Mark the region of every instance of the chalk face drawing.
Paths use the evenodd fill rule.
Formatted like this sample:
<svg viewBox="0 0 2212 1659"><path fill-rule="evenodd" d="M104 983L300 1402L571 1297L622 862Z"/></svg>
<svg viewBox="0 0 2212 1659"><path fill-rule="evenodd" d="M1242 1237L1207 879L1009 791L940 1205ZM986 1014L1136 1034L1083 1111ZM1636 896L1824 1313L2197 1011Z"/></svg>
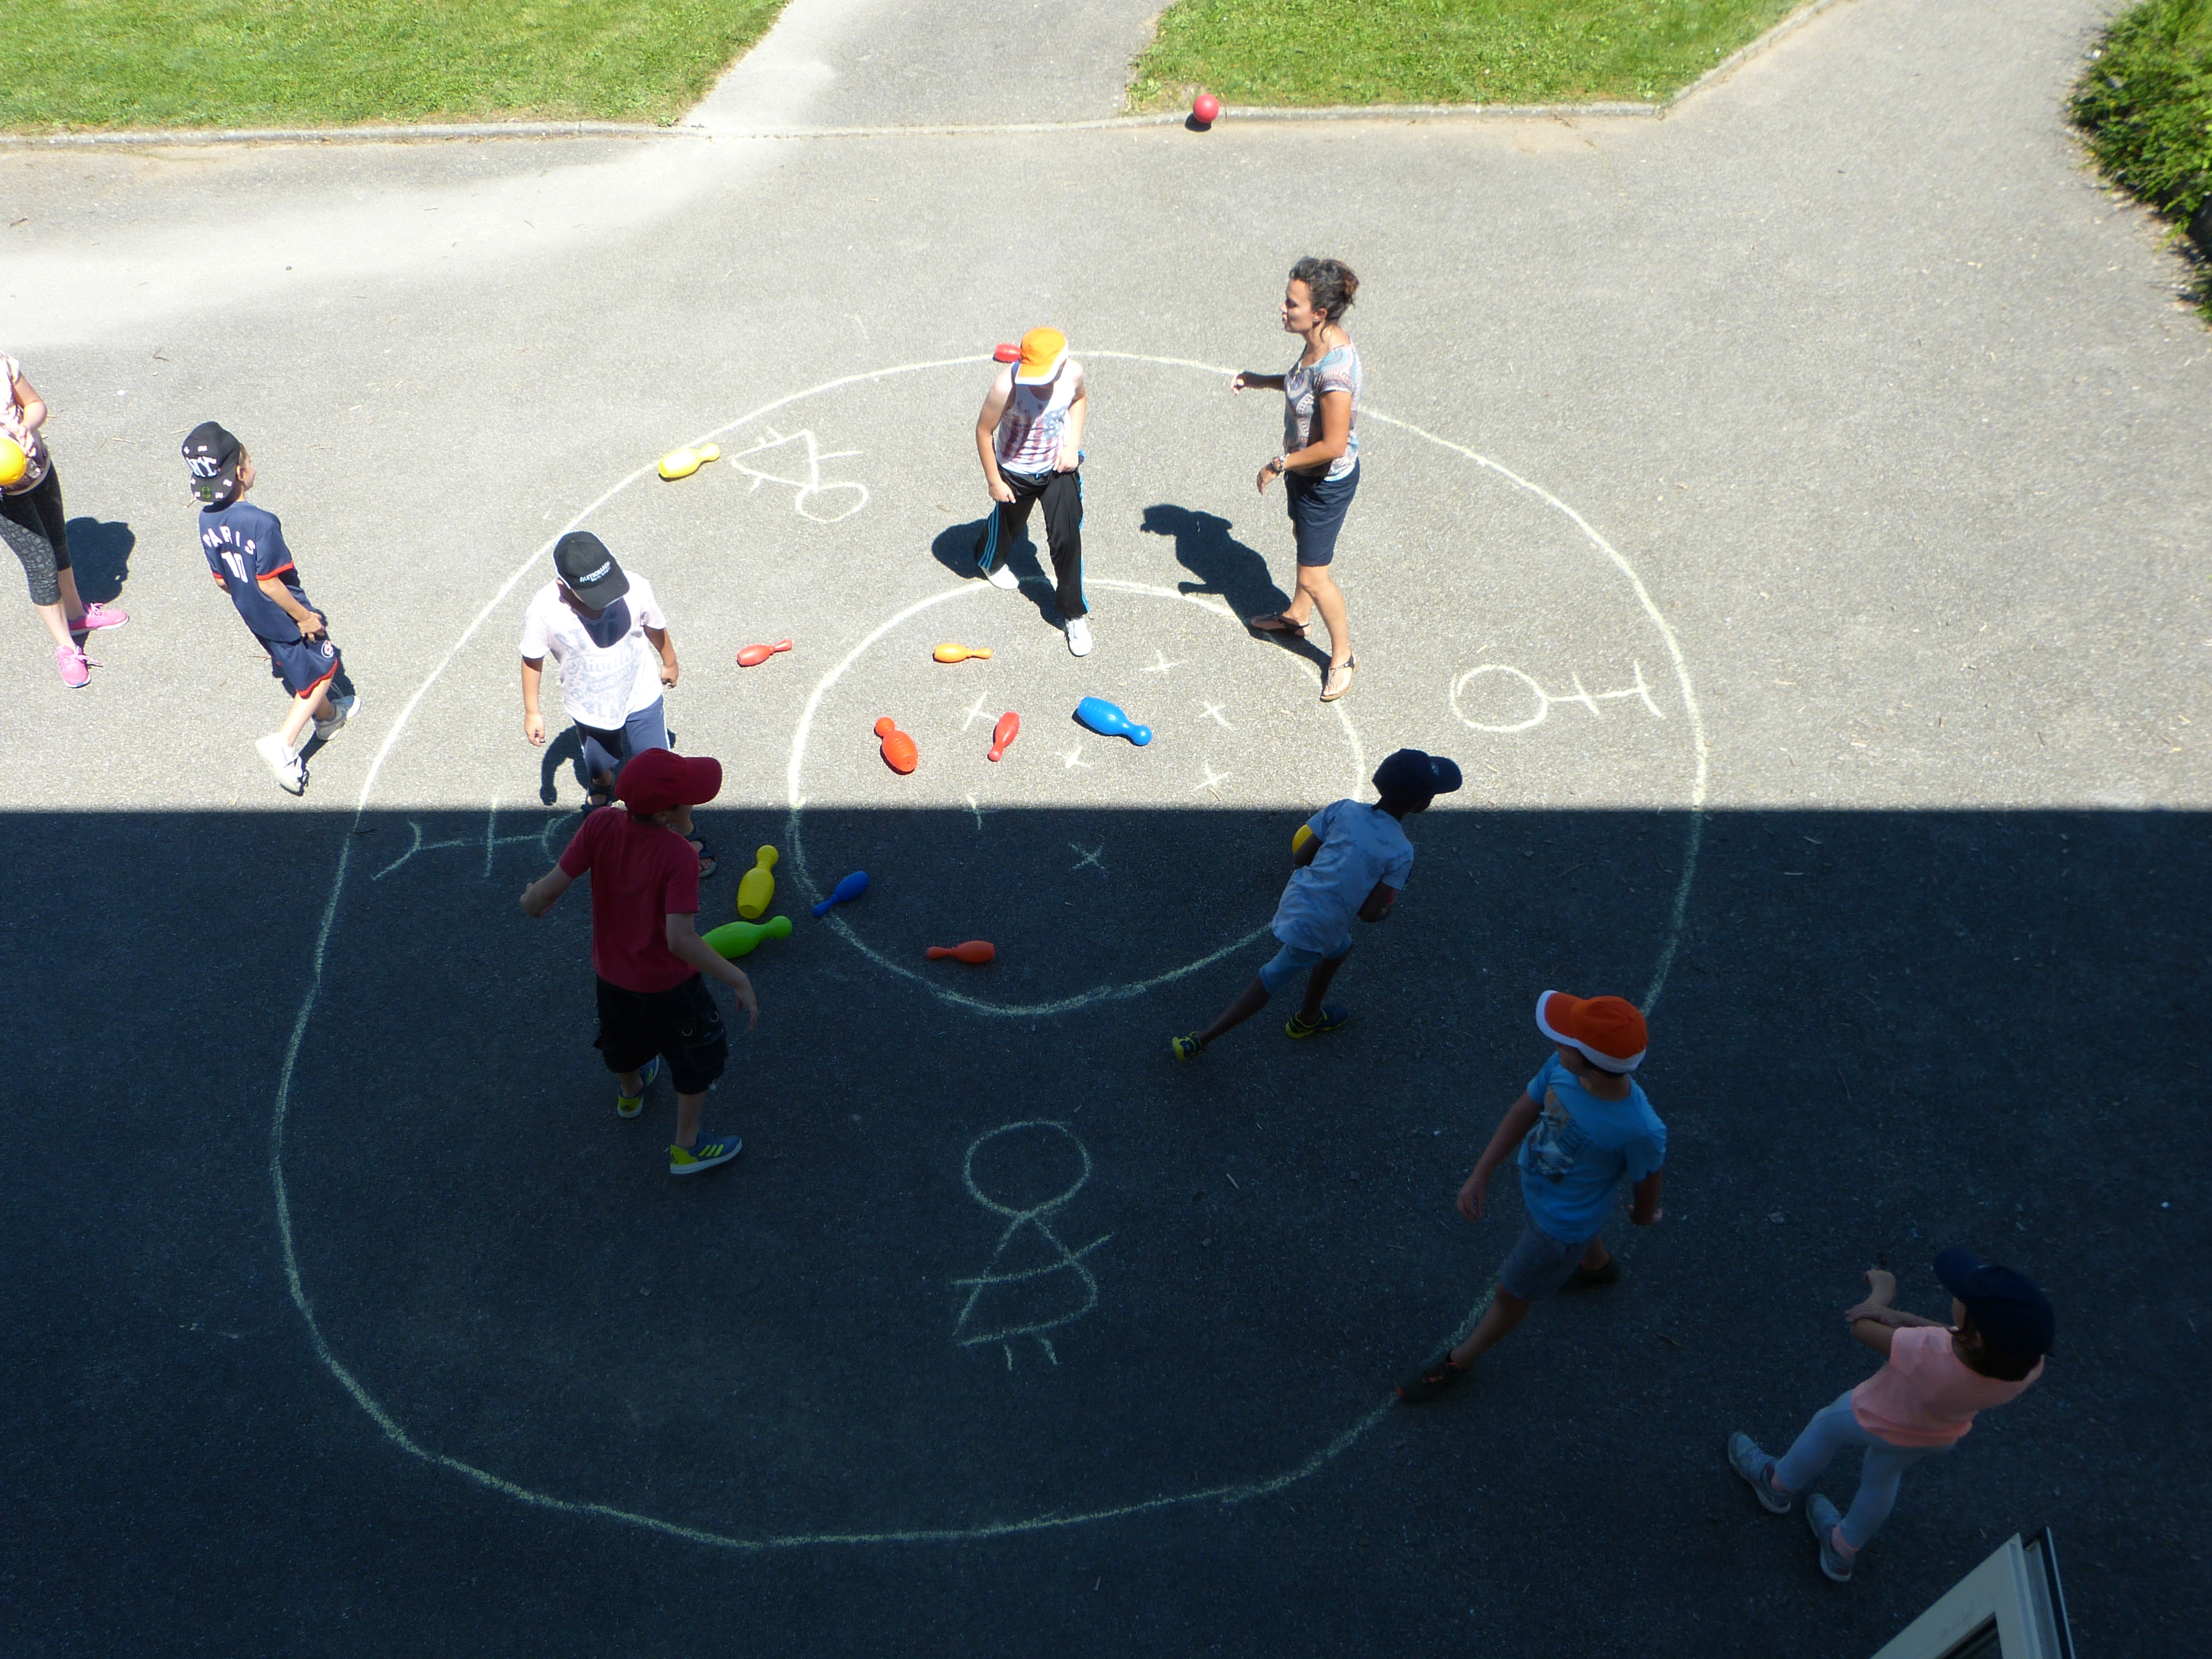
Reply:
<svg viewBox="0 0 2212 1659"><path fill-rule="evenodd" d="M1449 698L1453 714L1471 729L1488 733L1507 735L1529 731L1547 721L1553 704L1566 703L1583 705L1595 719L1603 717L1600 704L1627 699L1636 700L1651 718L1664 720L1668 718L1655 700L1638 663L1632 663L1633 683L1626 688L1594 693L1585 690L1578 674L1571 675L1571 693L1548 693L1536 679L1516 667L1489 663L1465 672L1454 682ZM1494 714L1519 712L1523 717L1510 721L1477 720L1476 714Z"/></svg>
<svg viewBox="0 0 2212 1659"><path fill-rule="evenodd" d="M1047 1334L1087 1316L1099 1304L1099 1285L1084 1258L1109 1241L1109 1233L1071 1251L1054 1230L1052 1221L1088 1182L1093 1167L1089 1152L1064 1123L1031 1119L1002 1125L971 1142L963 1163L963 1180L971 1198L1005 1222L983 1272L954 1281L968 1292L954 1322L953 1340L967 1347L998 1343L1006 1349L1007 1369L1013 1368L1012 1342L1032 1339L1052 1364L1060 1363ZM1040 1200L1022 1176L1039 1165L1073 1170L1073 1179ZM988 1168L979 1181L979 1154Z"/></svg>
<svg viewBox="0 0 2212 1659"><path fill-rule="evenodd" d="M813 431L805 428L787 436L763 427L761 438L750 447L726 455L725 465L751 477L750 491L757 492L763 483L774 483L794 490L793 511L817 523L835 524L852 516L866 506L870 496L866 486L855 482L823 482L821 462L859 456L860 451L821 452ZM799 453L779 457L779 464L799 469L803 456L804 477L793 477L747 464L748 459L787 452L794 445L800 447Z"/></svg>

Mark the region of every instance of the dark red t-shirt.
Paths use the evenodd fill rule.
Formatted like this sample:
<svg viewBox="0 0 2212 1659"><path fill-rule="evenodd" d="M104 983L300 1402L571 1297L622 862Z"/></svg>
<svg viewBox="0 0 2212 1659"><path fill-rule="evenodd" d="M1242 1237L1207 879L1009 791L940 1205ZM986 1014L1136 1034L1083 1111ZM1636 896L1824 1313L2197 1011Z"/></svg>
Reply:
<svg viewBox="0 0 2212 1659"><path fill-rule="evenodd" d="M590 812L561 856L558 866L573 878L591 874L593 967L600 977L624 989L645 994L668 990L685 981L698 971L667 948L665 918L671 914L696 915L699 907L697 854L689 842L672 830L633 816L626 807L616 804Z"/></svg>

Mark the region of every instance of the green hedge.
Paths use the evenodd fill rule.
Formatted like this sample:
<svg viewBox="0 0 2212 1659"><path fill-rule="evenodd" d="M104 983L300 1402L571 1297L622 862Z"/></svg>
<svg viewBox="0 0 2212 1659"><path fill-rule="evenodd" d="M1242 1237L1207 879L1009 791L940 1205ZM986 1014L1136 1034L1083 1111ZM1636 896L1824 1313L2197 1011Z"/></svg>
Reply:
<svg viewBox="0 0 2212 1659"><path fill-rule="evenodd" d="M2197 220L2212 201L2212 0L2144 0L2114 21L2101 52L2085 74L2073 100L2072 112L2106 173L2145 203L2185 222Z"/></svg>

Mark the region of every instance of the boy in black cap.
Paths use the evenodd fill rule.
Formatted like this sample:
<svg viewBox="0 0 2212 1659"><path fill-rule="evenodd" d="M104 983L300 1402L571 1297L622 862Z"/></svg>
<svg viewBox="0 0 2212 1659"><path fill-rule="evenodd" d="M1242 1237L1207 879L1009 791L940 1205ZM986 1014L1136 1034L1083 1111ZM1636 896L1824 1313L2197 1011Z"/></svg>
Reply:
<svg viewBox="0 0 2212 1659"><path fill-rule="evenodd" d="M1455 762L1407 748L1389 757L1372 777L1381 798L1373 806L1345 798L1316 812L1294 837L1291 873L1271 928L1281 947L1253 981L1211 1025L1194 1034L1171 1038L1170 1051L1177 1060L1191 1060L1218 1036L1257 1012L1297 973L1310 969L1303 1008L1285 1024L1286 1034L1296 1039L1334 1032L1348 1022L1350 1015L1322 1001L1352 945L1351 921L1378 922L1387 916L1412 867L1415 853L1401 826L1405 817L1425 810L1436 794L1458 790L1462 776Z"/></svg>
<svg viewBox="0 0 2212 1659"><path fill-rule="evenodd" d="M193 428L181 447L199 501L199 538L213 577L226 588L241 618L270 657L272 672L294 695L293 708L278 731L257 739L257 750L286 792L297 796L304 792L307 771L299 757L311 719L316 738L328 740L359 710L357 695L332 699L329 691L342 666L342 657L328 634L325 617L308 602L276 516L244 500L256 478L252 459L234 436L212 420Z"/></svg>
<svg viewBox="0 0 2212 1659"><path fill-rule="evenodd" d="M2055 1316L2048 1297L2025 1275L1953 1247L1936 1256L1934 1271L1954 1298L1948 1324L1893 1309L1897 1279L1879 1267L1864 1273L1871 1294L1844 1314L1853 1339L1886 1356L1883 1368L1814 1415L1782 1460L1770 1459L1746 1433L1732 1433L1726 1449L1729 1463L1771 1513L1784 1514L1839 1451L1852 1445L1865 1449L1859 1487L1846 1516L1819 1492L1808 1496L1807 1512L1825 1576L1839 1583L1850 1580L1856 1555L1887 1520L1905 1471L1929 1455L1948 1450L1969 1431L1976 1413L2014 1401L2039 1376L2054 1334Z"/></svg>

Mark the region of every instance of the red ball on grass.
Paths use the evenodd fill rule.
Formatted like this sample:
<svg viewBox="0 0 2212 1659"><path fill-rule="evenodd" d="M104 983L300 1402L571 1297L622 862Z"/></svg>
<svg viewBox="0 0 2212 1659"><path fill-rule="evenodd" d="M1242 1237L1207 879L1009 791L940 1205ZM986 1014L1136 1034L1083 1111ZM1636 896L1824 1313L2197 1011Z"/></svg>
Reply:
<svg viewBox="0 0 2212 1659"><path fill-rule="evenodd" d="M1196 96L1192 106L1192 114L1196 120L1202 124L1210 125L1219 118L1222 107L1218 98L1209 92L1202 92Z"/></svg>

